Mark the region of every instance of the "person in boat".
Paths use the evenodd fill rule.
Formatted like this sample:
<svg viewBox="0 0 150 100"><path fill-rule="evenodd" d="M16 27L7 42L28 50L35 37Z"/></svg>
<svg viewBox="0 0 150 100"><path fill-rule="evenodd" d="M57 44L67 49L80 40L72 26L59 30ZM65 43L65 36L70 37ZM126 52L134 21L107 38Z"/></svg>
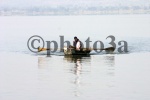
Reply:
<svg viewBox="0 0 150 100"><path fill-rule="evenodd" d="M82 46L81 43L81 42L75 35L73 43L73 47L78 51L80 51Z"/></svg>

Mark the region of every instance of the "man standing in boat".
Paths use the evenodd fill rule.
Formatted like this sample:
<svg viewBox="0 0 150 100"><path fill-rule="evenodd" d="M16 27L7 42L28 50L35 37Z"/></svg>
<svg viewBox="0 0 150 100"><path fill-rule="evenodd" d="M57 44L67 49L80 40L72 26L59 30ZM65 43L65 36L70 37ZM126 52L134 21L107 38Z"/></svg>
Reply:
<svg viewBox="0 0 150 100"><path fill-rule="evenodd" d="M78 51L80 51L82 46L81 43L81 42L75 35L73 43L74 48Z"/></svg>

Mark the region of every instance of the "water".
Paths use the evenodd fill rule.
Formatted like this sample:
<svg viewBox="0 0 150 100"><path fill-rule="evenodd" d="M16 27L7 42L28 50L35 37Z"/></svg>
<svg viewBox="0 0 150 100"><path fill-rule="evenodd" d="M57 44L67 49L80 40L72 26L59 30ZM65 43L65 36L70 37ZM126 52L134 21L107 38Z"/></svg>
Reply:
<svg viewBox="0 0 150 100"><path fill-rule="evenodd" d="M72 99L75 100L81 100L85 99L90 100L140 100L150 100L150 86L149 88L150 80L149 75L150 67L149 69L150 63L149 64L150 55L150 41L149 43L150 35L150 15L105 15L103 16L36 16L32 17L26 16L22 17L18 16L8 17L0 17L0 63L0 100L44 100L57 100L61 99L68 100ZM61 53L59 51L48 57L46 55L36 54L27 49L27 41L31 36L36 34L43 37L45 41L48 40L50 41L53 40L57 41L59 46L59 36L63 35L65 40L72 42L74 36L78 36L83 42L89 37L91 38L91 47L95 41L99 40L103 41L105 47L109 47L110 39L105 38L110 35L114 35L116 38L115 44L119 41L124 40L128 42L128 48L129 52L121 54L116 51L112 54L107 54L103 51L102 53L98 54L93 51L90 55L86 56L65 56ZM119 46L117 44L117 49Z"/></svg>
<svg viewBox="0 0 150 100"><path fill-rule="evenodd" d="M0 44L1 48L0 51L7 51L24 52L31 53L28 49L26 45L27 42L30 37L34 35L38 35L42 37L45 41L50 41L54 40L57 41L59 46L60 46L60 35L64 36L64 40L69 40L72 44L73 38L74 36L78 36L81 41L85 44L85 42L89 36L92 42L90 43L92 48L95 41L100 40L103 42L105 47L111 46L108 44L110 41L110 39L106 39L107 36L112 35L116 37L116 39L115 43L118 44L118 41L124 40L127 41L130 49L128 50L131 52L150 51L149 47L150 31L149 27L150 25L150 15L106 15L98 16L94 15L96 16L31 16L21 16L23 17L17 16L7 17L1 16L0 19L0 35L1 33Z"/></svg>

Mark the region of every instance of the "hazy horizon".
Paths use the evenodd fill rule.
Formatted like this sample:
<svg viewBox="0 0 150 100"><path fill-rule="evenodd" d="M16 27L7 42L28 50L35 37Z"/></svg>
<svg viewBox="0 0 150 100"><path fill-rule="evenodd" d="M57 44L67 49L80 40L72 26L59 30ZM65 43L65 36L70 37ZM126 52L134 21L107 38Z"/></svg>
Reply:
<svg viewBox="0 0 150 100"><path fill-rule="evenodd" d="M131 6L129 7L136 6L145 6L150 7L150 0L143 0L145 1L137 0L93 0L95 1L91 0L76 0L78 1L70 0L54 0L56 1L50 0L25 0L27 1L21 0L1 0L0 3L0 8L7 7L17 8L32 7L52 7L65 6L69 7L70 6L88 7L92 6L94 7L103 6L101 7L112 6Z"/></svg>

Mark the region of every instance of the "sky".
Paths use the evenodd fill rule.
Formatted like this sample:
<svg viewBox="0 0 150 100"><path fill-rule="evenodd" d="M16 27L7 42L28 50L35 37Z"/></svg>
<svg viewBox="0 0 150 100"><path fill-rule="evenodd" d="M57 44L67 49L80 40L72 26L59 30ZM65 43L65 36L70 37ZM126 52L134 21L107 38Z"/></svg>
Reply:
<svg viewBox="0 0 150 100"><path fill-rule="evenodd" d="M20 8L27 7L51 7L66 6L150 6L150 0L0 0L0 7L16 7Z"/></svg>

